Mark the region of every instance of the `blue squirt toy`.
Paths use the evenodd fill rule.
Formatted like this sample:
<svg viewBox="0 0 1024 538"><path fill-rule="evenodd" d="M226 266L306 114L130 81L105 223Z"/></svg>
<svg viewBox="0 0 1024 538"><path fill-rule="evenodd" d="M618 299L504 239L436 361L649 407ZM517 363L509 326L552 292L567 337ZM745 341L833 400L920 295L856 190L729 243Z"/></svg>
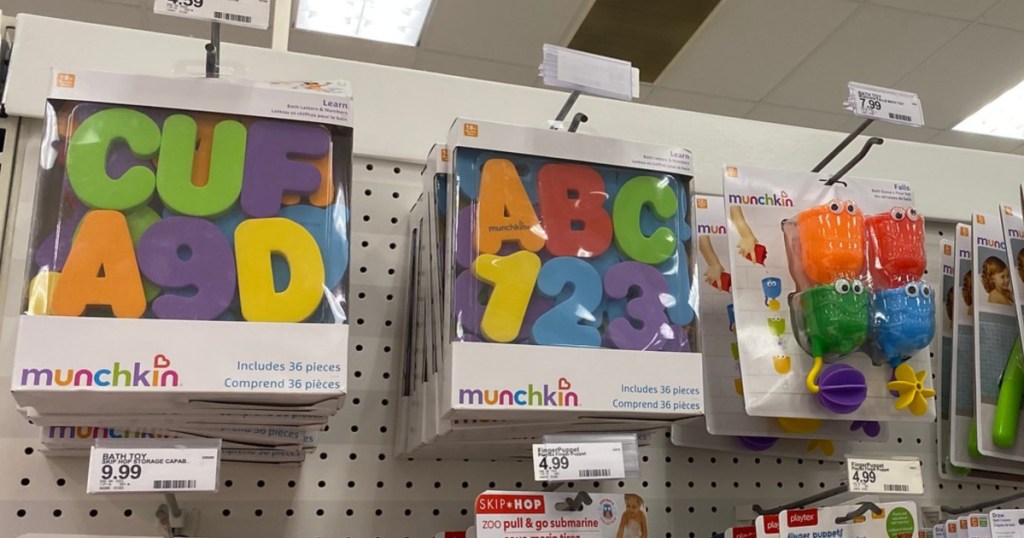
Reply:
<svg viewBox="0 0 1024 538"><path fill-rule="evenodd" d="M892 368L896 368L918 351L928 346L932 340L935 330L935 314L934 295L929 285L923 281L915 281L896 288L877 291L872 295L872 305L871 328L873 335L876 361L888 361Z"/></svg>

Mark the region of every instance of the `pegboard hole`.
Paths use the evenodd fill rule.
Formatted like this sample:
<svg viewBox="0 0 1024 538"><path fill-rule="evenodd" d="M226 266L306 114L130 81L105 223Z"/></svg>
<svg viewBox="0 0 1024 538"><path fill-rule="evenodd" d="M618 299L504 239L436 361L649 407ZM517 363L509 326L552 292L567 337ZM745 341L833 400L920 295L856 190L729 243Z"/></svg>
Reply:
<svg viewBox="0 0 1024 538"><path fill-rule="evenodd" d="M317 483L319 488L323 488L326 486L326 482L322 480Z"/></svg>
<svg viewBox="0 0 1024 538"><path fill-rule="evenodd" d="M287 517L292 517L294 514L294 510L292 509L287 509L285 513Z"/></svg>
<svg viewBox="0 0 1024 538"><path fill-rule="evenodd" d="M258 488L262 488L265 487L265 481L263 480L258 480L256 484Z"/></svg>
<svg viewBox="0 0 1024 538"><path fill-rule="evenodd" d="M124 517L128 518L132 517L133 513L134 512L130 509L127 509L123 511Z"/></svg>
<svg viewBox="0 0 1024 538"><path fill-rule="evenodd" d="M34 449L31 447L27 447L24 449L24 453L27 455L31 455L34 453Z"/></svg>
<svg viewBox="0 0 1024 538"><path fill-rule="evenodd" d="M356 482L354 481L350 481L347 483L347 487L352 488L353 488L356 486Z"/></svg>
<svg viewBox="0 0 1024 538"><path fill-rule="evenodd" d="M255 517L262 517L263 513L263 510L261 509L255 509L254 512Z"/></svg>
<svg viewBox="0 0 1024 538"><path fill-rule="evenodd" d="M56 510L53 510L52 514L54 518L58 518L62 516L62 510L58 509L54 509Z"/></svg>
<svg viewBox="0 0 1024 538"><path fill-rule="evenodd" d="M319 457L321 460L325 460L328 458L328 454L325 452L321 452L319 456Z"/></svg>
<svg viewBox="0 0 1024 538"><path fill-rule="evenodd" d="M401 168L396 166L396 167L393 168L393 172L396 174L400 174L401 172Z"/></svg>
<svg viewBox="0 0 1024 538"><path fill-rule="evenodd" d="M366 170L371 171L374 169L374 165L372 164L367 164L366 166Z"/></svg>
<svg viewBox="0 0 1024 538"><path fill-rule="evenodd" d="M233 487L233 481L231 480L225 480L224 484L225 486L225 487L229 488Z"/></svg>
<svg viewBox="0 0 1024 538"><path fill-rule="evenodd" d="M289 480L287 484L289 488L293 488L296 486L296 482L293 480Z"/></svg>
<svg viewBox="0 0 1024 538"><path fill-rule="evenodd" d="M325 513L324 509L320 508L315 512L318 517L322 517Z"/></svg>
<svg viewBox="0 0 1024 538"><path fill-rule="evenodd" d="M383 511L380 509L376 509L375 512L375 516L377 516L378 517L383 515Z"/></svg>
<svg viewBox="0 0 1024 538"><path fill-rule="evenodd" d="M397 248L397 244L392 242L392 243L389 244L389 249L394 250Z"/></svg>
<svg viewBox="0 0 1024 538"><path fill-rule="evenodd" d="M30 483L30 479L28 478L22 478L20 482L22 486L28 486Z"/></svg>
<svg viewBox="0 0 1024 538"><path fill-rule="evenodd" d="M400 197L400 193L398 192L393 192L392 196L394 199L398 199Z"/></svg>
<svg viewBox="0 0 1024 538"><path fill-rule="evenodd" d="M434 516L439 516L440 514L440 510L435 508L432 512Z"/></svg>
<svg viewBox="0 0 1024 538"><path fill-rule="evenodd" d="M91 509L89 512L89 516L93 518L97 517L99 512L95 509Z"/></svg>
<svg viewBox="0 0 1024 538"><path fill-rule="evenodd" d="M231 511L228 509L224 509L222 512L222 516L224 517L228 517L231 515Z"/></svg>
<svg viewBox="0 0 1024 538"><path fill-rule="evenodd" d="M27 512L23 509L19 509L16 513L17 517L21 518L26 516Z"/></svg>

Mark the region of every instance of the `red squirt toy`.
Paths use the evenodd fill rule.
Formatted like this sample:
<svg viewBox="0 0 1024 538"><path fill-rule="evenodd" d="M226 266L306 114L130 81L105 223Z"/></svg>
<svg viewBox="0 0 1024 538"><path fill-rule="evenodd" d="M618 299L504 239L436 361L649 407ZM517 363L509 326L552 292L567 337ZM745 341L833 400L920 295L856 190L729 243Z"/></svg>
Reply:
<svg viewBox="0 0 1024 538"><path fill-rule="evenodd" d="M926 265L924 218L912 207L892 207L889 212L869 216L865 218L867 242L868 265L874 289L890 289L899 287L922 279Z"/></svg>

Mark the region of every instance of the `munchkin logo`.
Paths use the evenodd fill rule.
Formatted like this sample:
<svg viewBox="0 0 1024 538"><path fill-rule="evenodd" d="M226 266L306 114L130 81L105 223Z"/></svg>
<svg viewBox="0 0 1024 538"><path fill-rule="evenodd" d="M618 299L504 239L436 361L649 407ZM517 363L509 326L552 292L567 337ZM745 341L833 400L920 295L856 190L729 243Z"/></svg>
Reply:
<svg viewBox="0 0 1024 538"><path fill-rule="evenodd" d="M515 231L520 231L527 230L531 227L528 227L524 222L520 221L517 223L502 225L494 225L488 226L488 231L492 232Z"/></svg>
<svg viewBox="0 0 1024 538"><path fill-rule="evenodd" d="M727 228L723 225L712 225L698 224L697 227L698 234L717 235L723 235L727 233Z"/></svg>
<svg viewBox="0 0 1024 538"><path fill-rule="evenodd" d="M460 389L458 393L459 403L467 405L508 405L542 407L579 407L579 395L571 390L571 383L564 377L559 379L555 388L545 384L537 388L531 383L524 389Z"/></svg>
<svg viewBox="0 0 1024 538"><path fill-rule="evenodd" d="M728 203L732 204L766 206L787 207L794 207L794 202L784 190L777 194L773 193L766 193L762 195L744 195L730 194L728 198Z"/></svg>
<svg viewBox="0 0 1024 538"><path fill-rule="evenodd" d="M1016 229L1008 228L1007 233L1008 237L1014 239L1019 239L1024 238L1024 231Z"/></svg>
<svg viewBox="0 0 1024 538"><path fill-rule="evenodd" d="M954 268L950 265L947 264L943 264L943 273L946 275L953 275L954 273Z"/></svg>
<svg viewBox="0 0 1024 538"><path fill-rule="evenodd" d="M976 237L977 245L991 248L1001 250L1005 250L1005 242L978 236L980 237Z"/></svg>
<svg viewBox="0 0 1024 538"><path fill-rule="evenodd" d="M151 369L139 361L127 367L122 367L122 363L115 361L112 367L94 370L86 369L75 369L23 368L21 375L21 384L39 386L92 386L105 387L109 386L140 387L179 387L179 375L177 371L170 368L170 360L161 354L154 356Z"/></svg>
<svg viewBox="0 0 1024 538"><path fill-rule="evenodd" d="M958 249L958 257L961 259L971 259L972 255L970 250L966 249Z"/></svg>

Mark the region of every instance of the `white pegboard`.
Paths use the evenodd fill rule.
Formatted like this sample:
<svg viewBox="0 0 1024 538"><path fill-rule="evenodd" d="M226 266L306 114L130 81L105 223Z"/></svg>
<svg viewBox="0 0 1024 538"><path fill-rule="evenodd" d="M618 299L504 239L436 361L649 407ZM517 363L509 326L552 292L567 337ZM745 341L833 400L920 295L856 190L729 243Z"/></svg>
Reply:
<svg viewBox="0 0 1024 538"><path fill-rule="evenodd" d="M182 507L200 509L200 535L215 537L405 537L428 538L440 530L464 529L472 523L472 501L483 489L537 489L529 464L487 461L398 460L392 454L398 379L395 356L400 348L399 329L406 279L401 264L407 211L419 193L421 164L356 158L352 197L351 358L350 398L322 436L320 447L301 468L224 463L220 493L179 496ZM765 454L737 455L671 447L667 432L657 432L641 454L641 479L602 484L590 482L569 483L565 490L590 489L638 493L645 499L651 537L706 537L733 524L735 507L758 503L766 506L788 502L837 485L846 476L841 464L809 459L784 459ZM155 512L162 499L158 496L89 496L85 495L85 460L46 458L36 451L38 433L15 412L13 398L0 395L0 537L16 537L29 532L157 535ZM864 445L866 452L915 455L924 461L926 495L918 500L922 505L963 504L1006 495L1011 488L940 482L935 473L935 424L894 424L889 443ZM28 178L34 177L40 121L24 120L21 128L19 162ZM930 254L936 252L940 234L949 234L950 225L930 223L928 237ZM10 351L0 356L0 386L10 383ZM27 233L25 212L11 217L16 239ZM26 189L14 190L12 206L28 207ZM942 274L933 255L928 280ZM9 309L3 323L12 323ZM8 133L7 151L14 149ZM24 256L12 256L20 264Z"/></svg>

